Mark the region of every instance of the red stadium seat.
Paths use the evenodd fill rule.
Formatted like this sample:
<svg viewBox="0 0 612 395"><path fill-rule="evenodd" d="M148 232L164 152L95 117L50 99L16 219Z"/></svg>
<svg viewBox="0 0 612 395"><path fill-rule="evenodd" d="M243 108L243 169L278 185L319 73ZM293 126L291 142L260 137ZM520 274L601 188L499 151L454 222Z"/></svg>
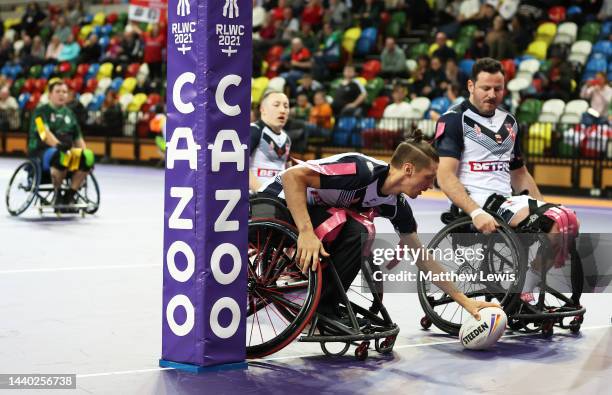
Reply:
<svg viewBox="0 0 612 395"><path fill-rule="evenodd" d="M87 73L89 69L90 65L86 63L82 63L84 64L79 64L77 67L76 74L79 76L84 77Z"/></svg>
<svg viewBox="0 0 612 395"><path fill-rule="evenodd" d="M377 97L373 102L368 114L369 117L380 118L381 118L384 112L384 110L388 104L390 100L388 96L380 96L382 97Z"/></svg>
<svg viewBox="0 0 612 395"><path fill-rule="evenodd" d="M96 78L90 78L87 82L84 90L85 92L94 93L97 87L97 82L98 82Z"/></svg>
<svg viewBox="0 0 612 395"><path fill-rule="evenodd" d="M553 6L555 7L551 7L548 11L548 16L551 21L557 24L566 20L566 11L565 7L561 6Z"/></svg>
<svg viewBox="0 0 612 395"><path fill-rule="evenodd" d="M280 45L275 45L270 48L267 53L265 59L268 63L272 63L275 61L279 61L284 51L284 47Z"/></svg>
<svg viewBox="0 0 612 395"><path fill-rule="evenodd" d="M516 73L516 66L513 59L505 59L501 61L501 62L505 75L505 81L509 81L513 79Z"/></svg>
<svg viewBox="0 0 612 395"><path fill-rule="evenodd" d="M82 77L81 76L77 76L67 81L69 88L75 92L80 92L82 91L84 82Z"/></svg>
<svg viewBox="0 0 612 395"><path fill-rule="evenodd" d="M125 76L126 78L131 77L135 77L138 73L140 66L140 64L138 63L132 63L127 67Z"/></svg>
<svg viewBox="0 0 612 395"><path fill-rule="evenodd" d="M35 84L36 80L33 78L28 78L25 82L23 87L23 91L31 93L34 93L35 91Z"/></svg>
<svg viewBox="0 0 612 395"><path fill-rule="evenodd" d="M37 92L44 92L47 85L47 80L43 78L40 78L34 81L34 90Z"/></svg>
<svg viewBox="0 0 612 395"><path fill-rule="evenodd" d="M156 105L160 103L161 101L161 95L160 95L156 93L152 93L148 96L147 101L147 103L150 105Z"/></svg>
<svg viewBox="0 0 612 395"><path fill-rule="evenodd" d="M106 23L110 24L114 24L118 19L118 15L116 12L112 12L114 13L109 14L106 19Z"/></svg>
<svg viewBox="0 0 612 395"><path fill-rule="evenodd" d="M41 96L41 92L34 92L30 97L27 103L25 108L29 111L33 111L37 106Z"/></svg>
<svg viewBox="0 0 612 395"><path fill-rule="evenodd" d="M370 60L364 63L363 65L362 72L362 76L368 80L370 80L376 77L379 73L381 69L381 64L379 60Z"/></svg>
<svg viewBox="0 0 612 395"><path fill-rule="evenodd" d="M274 78L274 77L278 76L281 64L280 60L276 60L276 61L269 63L268 71L266 73L266 77L270 79Z"/></svg>

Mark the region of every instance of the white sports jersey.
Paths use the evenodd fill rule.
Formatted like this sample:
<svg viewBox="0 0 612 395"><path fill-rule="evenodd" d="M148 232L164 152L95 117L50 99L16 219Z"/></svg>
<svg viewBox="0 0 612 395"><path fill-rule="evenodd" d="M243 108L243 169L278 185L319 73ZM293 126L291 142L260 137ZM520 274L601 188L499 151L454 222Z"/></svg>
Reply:
<svg viewBox="0 0 612 395"><path fill-rule="evenodd" d="M287 161L289 157L291 141L288 135L283 130L278 134L273 131L262 121L251 124L250 133L250 170L258 179L262 183L267 183L268 180L272 179L281 171L285 169Z"/></svg>
<svg viewBox="0 0 612 395"><path fill-rule="evenodd" d="M438 120L436 127L435 145L441 157L454 157L460 161L457 176L470 195L479 205L483 205L487 197L494 193L511 196L512 194L510 171L523 166L522 154L517 139L519 131L518 125L513 115L503 110L498 108L492 116L484 116L467 100L453 107Z"/></svg>

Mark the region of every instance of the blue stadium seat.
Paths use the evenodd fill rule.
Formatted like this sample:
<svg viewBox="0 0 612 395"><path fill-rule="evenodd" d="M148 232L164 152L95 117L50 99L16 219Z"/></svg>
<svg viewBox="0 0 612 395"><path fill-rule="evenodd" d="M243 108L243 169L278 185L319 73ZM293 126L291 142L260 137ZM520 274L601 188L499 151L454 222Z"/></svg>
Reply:
<svg viewBox="0 0 612 395"><path fill-rule="evenodd" d="M361 55L363 56L369 54L373 49L375 47L377 34L377 29L374 27L370 27L363 30L360 37L357 42L355 51L357 55Z"/></svg>
<svg viewBox="0 0 612 395"><path fill-rule="evenodd" d="M100 66L98 63L92 63L89 68L85 77L85 79L95 78L97 76Z"/></svg>
<svg viewBox="0 0 612 395"><path fill-rule="evenodd" d="M24 109L30 98L30 93L26 92L22 93L21 93L18 98L18 104L20 109Z"/></svg>
<svg viewBox="0 0 612 395"><path fill-rule="evenodd" d="M465 73L467 75L471 75L473 64L476 62L472 59L462 59L459 63L459 67L461 71Z"/></svg>
<svg viewBox="0 0 612 395"><path fill-rule="evenodd" d="M608 60L612 57L612 42L611 42L607 40L599 40L592 48L592 54L601 54L605 56Z"/></svg>
<svg viewBox="0 0 612 395"><path fill-rule="evenodd" d="M602 54L593 54L590 59L587 63L585 69L586 72L607 72L608 65L607 62L606 58L602 56L600 55Z"/></svg>
<svg viewBox="0 0 612 395"><path fill-rule="evenodd" d="M55 69L55 65L53 64L47 64L43 66L42 70L41 77L46 79L48 80L53 74Z"/></svg>
<svg viewBox="0 0 612 395"><path fill-rule="evenodd" d="M114 78L109 88L111 91L118 92L123 82L123 78L119 77L115 77L117 78Z"/></svg>
<svg viewBox="0 0 612 395"><path fill-rule="evenodd" d="M438 97L432 100L430 108L430 110L436 111L438 114L442 114L446 112L450 106L451 104L450 100L447 97L443 96L444 97Z"/></svg>

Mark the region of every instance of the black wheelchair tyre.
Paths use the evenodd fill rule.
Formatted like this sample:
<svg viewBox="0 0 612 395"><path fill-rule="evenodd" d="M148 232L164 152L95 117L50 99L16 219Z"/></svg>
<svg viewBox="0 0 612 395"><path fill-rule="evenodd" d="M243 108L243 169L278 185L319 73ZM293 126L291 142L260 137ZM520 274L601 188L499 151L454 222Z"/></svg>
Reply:
<svg viewBox="0 0 612 395"><path fill-rule="evenodd" d="M86 181L80 189L79 192L80 197L88 206L85 210L86 213L91 215L97 212L99 208L100 202L100 194L99 185L92 171L87 176ZM93 193L93 195L88 194L90 189Z"/></svg>
<svg viewBox="0 0 612 395"><path fill-rule="evenodd" d="M39 168L35 162L31 160L28 160L20 164L11 177L6 191L5 200L8 212L13 216L18 216L28 209L28 208L36 198L41 176ZM15 207L11 205L11 190L14 194L18 191L13 191L13 188L18 188L23 189L26 193L26 197L21 205ZM25 177L26 181L25 185L22 184L23 180L22 177Z"/></svg>
<svg viewBox="0 0 612 395"><path fill-rule="evenodd" d="M499 220L500 226L496 234L509 246L512 255L511 259L515 264L516 269L514 282L507 291L498 293L495 298L498 303L507 311L513 309L516 304L520 301L520 294L525 278L525 253L514 231L506 224ZM439 313L435 311L436 303L435 299L428 295L427 285L420 275L417 278L417 286L419 301L428 319L437 327L441 330L451 335L458 335L462 323L449 320L442 317ZM470 217L464 217L456 220L446 226L432 239L427 248L435 248L449 235L453 233L465 233L466 229L470 229L472 222ZM447 295L448 303L452 303L452 300Z"/></svg>

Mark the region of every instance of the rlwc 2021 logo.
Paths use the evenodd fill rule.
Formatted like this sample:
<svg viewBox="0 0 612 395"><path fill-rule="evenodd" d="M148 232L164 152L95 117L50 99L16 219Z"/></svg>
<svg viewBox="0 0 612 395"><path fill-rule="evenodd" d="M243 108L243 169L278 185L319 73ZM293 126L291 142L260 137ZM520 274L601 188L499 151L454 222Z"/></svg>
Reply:
<svg viewBox="0 0 612 395"><path fill-rule="evenodd" d="M471 171L476 172L492 172L496 171L509 172L510 170L509 161L488 161L482 162L470 161L469 163Z"/></svg>

